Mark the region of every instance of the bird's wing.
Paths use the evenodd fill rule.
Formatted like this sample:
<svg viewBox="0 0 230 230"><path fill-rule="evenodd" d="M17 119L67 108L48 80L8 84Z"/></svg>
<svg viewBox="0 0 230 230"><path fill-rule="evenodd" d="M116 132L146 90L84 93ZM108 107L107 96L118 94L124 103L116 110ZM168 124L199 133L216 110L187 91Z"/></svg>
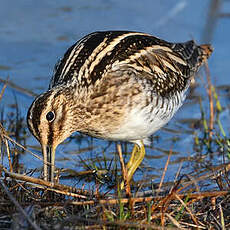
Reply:
<svg viewBox="0 0 230 230"><path fill-rule="evenodd" d="M120 61L114 62L112 68L109 73L115 76L124 74L125 76L129 72L130 76L138 78L141 80L145 80L149 81L153 88L153 91L162 96L173 94L174 92L178 92L182 91L187 88L187 86L190 81L190 77L194 75L200 65L198 50L197 46L191 41L187 43L178 44L171 47L160 45L156 45L145 47L124 58ZM193 46L193 50L185 50L192 46Z"/></svg>
<svg viewBox="0 0 230 230"><path fill-rule="evenodd" d="M156 85L163 81L163 84L171 84L171 89L177 85L179 86L176 81L190 78L198 68L202 62L202 49L192 41L184 43L170 43L147 34L137 32L123 31L106 31L104 32L96 32L86 36L69 48L62 59L57 66L54 74L50 83L50 88L63 84L69 84L74 85L79 88L86 88L96 84L107 75L108 72L128 66L146 75L149 75L152 80L157 82ZM174 76L180 76L180 80L179 78Z"/></svg>

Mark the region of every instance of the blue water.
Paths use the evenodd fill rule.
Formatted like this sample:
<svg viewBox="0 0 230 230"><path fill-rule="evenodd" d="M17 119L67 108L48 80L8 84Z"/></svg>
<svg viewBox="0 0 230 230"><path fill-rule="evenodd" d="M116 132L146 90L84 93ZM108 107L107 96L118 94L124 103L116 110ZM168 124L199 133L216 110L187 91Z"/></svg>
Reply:
<svg viewBox="0 0 230 230"><path fill-rule="evenodd" d="M209 0L154 0L131 0L78 0L60 1L54 0L50 1L42 0L38 1L20 0L5 1L0 0L0 78L5 79L9 76L11 81L24 88L29 89L38 94L46 90L56 61L64 54L65 50L84 35L97 30L131 30L147 32L169 41L182 41L193 39L200 43L203 34L210 2ZM180 153L172 156L171 162L180 161L181 157L186 158L194 154L193 145L194 131L199 133L199 130L195 130L186 124L182 124L179 120L189 118L200 119L200 110L197 101L188 98L184 107L179 111L166 128L176 130L176 134L163 129L155 134L158 138L153 141L154 147L171 150ZM212 42L215 51L209 61L212 82L217 86L230 84L230 80L228 68L230 64L230 48L229 44L230 30L230 18L218 19ZM83 169L76 154L71 154L74 150L88 146L88 141L84 140L80 145L73 142L67 145L63 145L58 148L56 162L58 167L65 167L79 170ZM1 106L6 108L11 104L15 103L15 94L19 105L22 116L26 116L27 110L33 100L31 96L26 96L8 87L1 102ZM151 167L154 175L160 175L167 159L167 154L153 148L153 150L147 148L147 155L142 166ZM107 142L100 140L92 140L97 148L89 152L80 154L83 159L87 159L91 156L102 156L102 151ZM28 168L41 168L42 162L27 153L19 160ZM201 95L204 100L204 107L208 109L208 104L204 81L201 76L197 81L199 85L195 91L195 95ZM171 163L166 176L166 180L172 180L180 164ZM222 117L225 122L229 120L229 109L225 100L226 107ZM106 153L108 158L114 158L114 144ZM230 12L230 4L224 3L221 8L222 12ZM33 137L29 137L27 144L40 146ZM135 178L142 178L143 171L138 170ZM161 159L152 159L153 155L158 155ZM174 142L175 137L180 139ZM204 75L201 70L200 76Z"/></svg>

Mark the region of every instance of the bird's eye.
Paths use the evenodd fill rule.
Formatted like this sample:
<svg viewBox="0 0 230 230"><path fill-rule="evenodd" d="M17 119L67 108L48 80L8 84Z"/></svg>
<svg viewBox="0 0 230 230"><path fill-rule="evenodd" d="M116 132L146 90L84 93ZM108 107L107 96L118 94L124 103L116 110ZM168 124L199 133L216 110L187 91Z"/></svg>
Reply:
<svg viewBox="0 0 230 230"><path fill-rule="evenodd" d="M46 115L46 117L47 121L52 122L54 120L55 116L54 112L53 111L49 111Z"/></svg>

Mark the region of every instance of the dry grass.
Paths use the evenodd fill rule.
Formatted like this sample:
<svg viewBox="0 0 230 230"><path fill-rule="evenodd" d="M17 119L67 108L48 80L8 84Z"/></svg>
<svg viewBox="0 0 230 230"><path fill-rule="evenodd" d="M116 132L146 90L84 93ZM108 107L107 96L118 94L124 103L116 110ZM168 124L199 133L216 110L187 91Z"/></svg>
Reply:
<svg viewBox="0 0 230 230"><path fill-rule="evenodd" d="M45 227L55 229L72 229L73 226L83 227L87 229L100 229L104 226L108 229L114 229L122 227L125 229L133 228L154 229L174 229L172 228L183 229L191 228L198 229L227 229L230 227L229 212L230 200L229 191L216 191L200 192L192 185L199 181L191 181L187 180L175 182L173 187L169 190L164 191L165 195L161 195L155 196L153 190L151 196L144 196L141 194L132 194L132 197L127 198L123 198L121 194L99 194L95 191L89 191L72 188L72 192L67 191L66 187L61 185L52 185L40 179L32 178L32 180L27 180L30 177L8 172L4 169L3 176L0 181L1 190L0 193L0 227L14 225L29 226L36 225L36 229ZM218 170L214 173L224 176L230 165ZM203 179L208 178L205 175Z"/></svg>

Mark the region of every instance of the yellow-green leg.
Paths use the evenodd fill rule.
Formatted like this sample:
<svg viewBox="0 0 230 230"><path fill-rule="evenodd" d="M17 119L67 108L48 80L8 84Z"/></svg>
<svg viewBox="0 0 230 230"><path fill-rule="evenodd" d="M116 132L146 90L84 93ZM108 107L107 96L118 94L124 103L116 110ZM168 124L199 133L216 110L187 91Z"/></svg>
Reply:
<svg viewBox="0 0 230 230"><path fill-rule="evenodd" d="M127 165L126 164L127 174L127 180L128 182L132 179L133 175L143 160L145 155L145 150L144 145L142 140L139 145L137 144L135 144L133 149L131 155L130 159ZM124 181L122 181L121 185L121 189L125 188L124 187Z"/></svg>
<svg viewBox="0 0 230 230"><path fill-rule="evenodd" d="M136 156L136 155L138 152L140 148L137 144L135 144L132 151L131 156L128 163L127 162L126 168L128 171L131 167L131 164L132 166L135 160Z"/></svg>

